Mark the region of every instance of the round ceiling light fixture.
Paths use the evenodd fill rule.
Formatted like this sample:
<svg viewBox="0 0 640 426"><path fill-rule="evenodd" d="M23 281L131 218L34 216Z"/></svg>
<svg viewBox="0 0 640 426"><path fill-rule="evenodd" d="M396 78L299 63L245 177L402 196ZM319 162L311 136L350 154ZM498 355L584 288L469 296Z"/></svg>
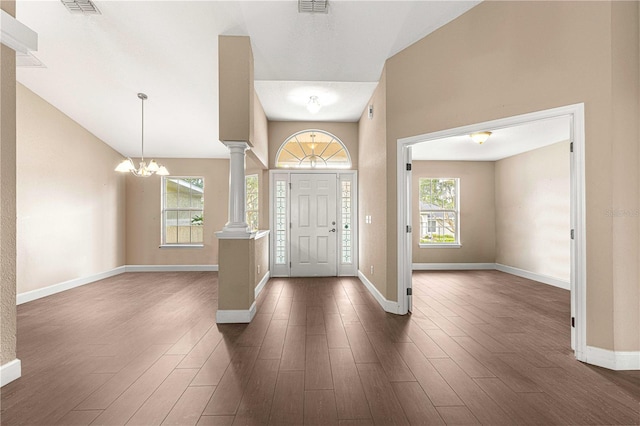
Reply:
<svg viewBox="0 0 640 426"><path fill-rule="evenodd" d="M313 95L309 97L309 100L307 104L307 110L312 114L316 114L321 108L322 107L317 96Z"/></svg>
<svg viewBox="0 0 640 426"><path fill-rule="evenodd" d="M470 136L474 142L479 143L477 144L481 145L490 137L492 133L489 131L483 131L481 132L477 132L470 134Z"/></svg>

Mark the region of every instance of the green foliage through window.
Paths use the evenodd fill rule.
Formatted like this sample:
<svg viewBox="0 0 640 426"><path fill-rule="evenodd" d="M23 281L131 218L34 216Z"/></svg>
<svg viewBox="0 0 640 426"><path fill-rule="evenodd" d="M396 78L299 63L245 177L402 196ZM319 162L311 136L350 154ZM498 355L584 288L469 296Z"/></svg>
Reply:
<svg viewBox="0 0 640 426"><path fill-rule="evenodd" d="M202 244L204 240L203 230L204 226L204 179L200 177L185 177L163 176L162 181L162 245L181 245Z"/></svg>
<svg viewBox="0 0 640 426"><path fill-rule="evenodd" d="M258 175L249 175L245 177L246 203L246 221L252 231L258 230L259 222L259 186Z"/></svg>
<svg viewBox="0 0 640 426"><path fill-rule="evenodd" d="M458 204L459 186L459 179L455 178L419 178L419 204L420 226L420 244L457 244L459 236L459 208Z"/></svg>

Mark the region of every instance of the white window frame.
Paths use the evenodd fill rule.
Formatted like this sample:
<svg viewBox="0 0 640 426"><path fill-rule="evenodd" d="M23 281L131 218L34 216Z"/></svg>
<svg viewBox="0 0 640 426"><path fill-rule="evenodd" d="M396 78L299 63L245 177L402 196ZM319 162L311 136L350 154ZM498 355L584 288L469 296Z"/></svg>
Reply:
<svg viewBox="0 0 640 426"><path fill-rule="evenodd" d="M280 165L280 156L284 150L295 157L295 155L287 150L286 146L291 139L297 138L297 136L307 133L321 133L332 138L332 140L336 142L346 154L348 161L343 164L326 164L336 153L324 159L324 151L316 154L316 157L321 161L317 167L313 167L309 162L308 166L305 161L310 157L306 155L302 158L298 158L299 162L295 169L316 170L335 170L352 169L352 161L349 151L343 141L333 134L327 131L318 129L306 129L297 132L286 138L277 151L275 159L276 168L281 170L290 168L290 166L284 166Z"/></svg>
<svg viewBox="0 0 640 426"><path fill-rule="evenodd" d="M419 248L458 248L462 247L460 236L460 178L442 177L420 177L418 180L418 207L419 227L418 231L420 235L418 236ZM443 210L437 209L420 211L420 201L419 197L420 191L420 181L427 180L454 180L456 184L455 210ZM450 243L439 243L433 244L420 242L422 235L421 236L422 226L422 215L427 214L432 212L435 213L441 212L442 213L454 213L455 217L455 241Z"/></svg>
<svg viewBox="0 0 640 426"><path fill-rule="evenodd" d="M161 176L161 214L160 218L161 226L161 243L160 248L204 248L204 236L202 243L166 243L166 211L168 210L180 212L183 211L202 211L203 223L202 225L204 234L204 217L205 214L204 203L202 209L198 208L166 208L166 181L169 179L202 179L203 183L202 193L204 198L205 184L205 178L202 176Z"/></svg>

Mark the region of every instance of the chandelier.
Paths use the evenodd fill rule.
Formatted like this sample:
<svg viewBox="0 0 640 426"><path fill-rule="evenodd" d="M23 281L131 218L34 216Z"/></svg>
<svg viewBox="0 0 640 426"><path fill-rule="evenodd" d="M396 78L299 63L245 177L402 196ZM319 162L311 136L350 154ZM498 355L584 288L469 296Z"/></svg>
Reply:
<svg viewBox="0 0 640 426"><path fill-rule="evenodd" d="M153 159L147 164L144 159L144 101L148 98L146 94L142 93L136 94L142 103L142 133L141 131L142 138L141 161L137 170L131 158L127 157L116 167L115 171L120 172L129 172L138 177L147 177L155 174L165 176L170 174L166 167L159 164Z"/></svg>

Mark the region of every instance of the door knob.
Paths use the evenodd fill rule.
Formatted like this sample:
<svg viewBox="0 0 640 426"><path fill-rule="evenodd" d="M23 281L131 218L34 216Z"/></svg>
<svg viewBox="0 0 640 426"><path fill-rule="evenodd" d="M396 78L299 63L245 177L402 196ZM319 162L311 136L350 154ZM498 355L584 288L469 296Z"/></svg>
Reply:
<svg viewBox="0 0 640 426"><path fill-rule="evenodd" d="M336 232L336 229L334 228L330 230L328 231L330 232Z"/></svg>

